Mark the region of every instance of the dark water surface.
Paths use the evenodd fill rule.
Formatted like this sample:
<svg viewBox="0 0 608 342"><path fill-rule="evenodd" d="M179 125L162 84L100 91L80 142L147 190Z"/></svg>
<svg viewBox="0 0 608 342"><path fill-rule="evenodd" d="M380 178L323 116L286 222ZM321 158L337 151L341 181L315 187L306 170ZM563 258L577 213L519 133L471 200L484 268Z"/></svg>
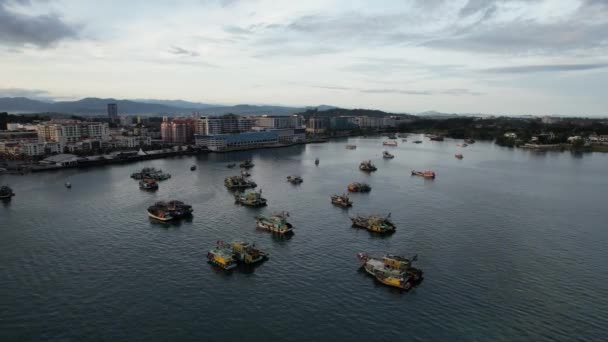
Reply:
<svg viewBox="0 0 608 342"><path fill-rule="evenodd" d="M382 160L380 138L358 138L348 140L279 149L156 160L133 164L17 176L0 176L0 183L10 184L17 194L10 203L0 204L0 341L60 340L65 341L236 341L406 341L606 340L608 323L608 154L539 153L498 147L481 141L464 149L456 146L459 141L403 143L389 150L397 157L389 161ZM418 288L407 293L382 285L359 270L355 254L361 251L379 255L388 252L419 256L418 266L425 270L425 280ZM206 252L219 240L251 240L270 253L270 260L251 271L237 270L227 275L206 263ZM224 177L239 173L224 166L229 162L237 162L251 156L256 166L250 171L269 202L269 208L253 209L237 206L223 184ZM150 222L145 211L155 200L177 198L192 204L196 213L191 221L168 225ZM348 215L391 212L398 230L390 237L379 237L350 227ZM290 239L278 239L253 227L255 214L289 210L296 234ZM174 176L155 193L142 192L128 175L146 165L161 168ZM372 193L351 195L355 206L348 211L330 205L329 195L345 192L347 183L364 180L373 186ZM410 176L410 169L434 169L439 176L434 182ZM357 170L362 159L372 159L380 169L369 176ZM299 173L305 181L297 187L286 182L285 176ZM346 142L357 144L357 150L345 150ZM459 150L465 155L462 161L453 157ZM193 163L199 165L196 172L188 170ZM63 184L69 180L73 186L69 191Z"/></svg>

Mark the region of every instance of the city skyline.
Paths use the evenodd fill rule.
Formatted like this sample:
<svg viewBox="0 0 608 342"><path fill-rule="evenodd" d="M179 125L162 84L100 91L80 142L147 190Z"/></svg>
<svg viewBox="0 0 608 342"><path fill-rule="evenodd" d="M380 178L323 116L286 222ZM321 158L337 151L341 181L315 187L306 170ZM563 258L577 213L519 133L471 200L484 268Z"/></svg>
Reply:
<svg viewBox="0 0 608 342"><path fill-rule="evenodd" d="M348 108L371 108L400 113L433 110L452 113L468 113L605 116L608 101L602 93L608 83L608 66L606 36L608 29L608 2L595 0L457 1L387 1L374 5L361 1L317 1L275 4L268 1L186 1L179 4L107 1L102 4L72 1L0 0L0 69L4 76L0 84L0 96L22 96L35 99L71 100L91 96L124 99L172 99L221 104L272 104L298 107L325 104Z"/></svg>

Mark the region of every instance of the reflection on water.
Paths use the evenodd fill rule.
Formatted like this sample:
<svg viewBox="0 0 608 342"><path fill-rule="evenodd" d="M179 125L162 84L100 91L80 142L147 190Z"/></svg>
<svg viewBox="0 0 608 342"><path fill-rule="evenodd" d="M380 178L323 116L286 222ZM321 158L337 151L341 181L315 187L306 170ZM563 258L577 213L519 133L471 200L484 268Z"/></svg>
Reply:
<svg viewBox="0 0 608 342"><path fill-rule="evenodd" d="M350 138L323 144L300 145L287 148L179 157L95 168L66 170L21 176L1 175L0 184L9 184L18 195L0 206L0 276L2 287L0 333L1 341L54 340L234 340L236 335L262 341L307 340L394 340L396 336L420 340L518 340L522 336L535 341L602 339L608 316L604 308L608 306L605 243L608 239L605 223L606 155L527 151L478 142L465 148L455 146L462 141L431 142L419 135L410 140L424 140L423 144L403 143L389 150L396 158L385 162L381 157L383 137ZM387 252L419 256L418 266L425 271L425 282L407 293L386 286L358 270L357 252L381 255ZM218 240L257 242L271 257L258 267L225 272L208 265L206 255ZM256 165L249 171L269 202L268 207L258 209L235 205L233 194L224 187L224 178L241 172L225 165L251 158ZM166 224L149 219L145 210L157 200L178 199L194 206L194 217ZM397 227L395 234L383 236L351 227L350 214L390 214ZM296 233L282 237L256 228L254 216L287 210ZM172 174L172 179L161 182L158 192L143 192L129 174L144 167L155 167ZM369 193L351 194L354 204L349 211L334 207L329 196L344 193L349 182L367 182L374 189ZM369 159L380 168L369 175L358 170L359 162ZM411 176L411 170L435 170L435 181ZM285 181L287 175L300 175L305 181L297 187ZM453 158L456 152L464 153L463 161ZM73 188L67 192L63 184L69 180ZM346 150L345 144L358 145L356 150Z"/></svg>

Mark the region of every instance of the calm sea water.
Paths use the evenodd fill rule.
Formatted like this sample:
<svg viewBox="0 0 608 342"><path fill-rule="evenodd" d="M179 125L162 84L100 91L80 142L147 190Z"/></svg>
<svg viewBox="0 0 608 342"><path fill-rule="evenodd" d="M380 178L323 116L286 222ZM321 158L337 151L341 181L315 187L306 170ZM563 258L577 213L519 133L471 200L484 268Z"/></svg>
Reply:
<svg viewBox="0 0 608 342"><path fill-rule="evenodd" d="M0 176L0 183L9 183L17 194L10 203L0 204L0 340L121 341L314 341L323 340L342 341L503 341L606 340L608 323L608 206L608 154L535 153L479 142L464 149L456 146L459 141L425 142L420 145L399 142L399 147L383 148L380 138L355 138L347 140L277 149L148 161L134 164L16 176ZM356 253L362 251L380 255L386 252L420 256L418 264L425 272L425 281L413 291L404 292L382 285L358 269ZM206 263L206 252L219 240L251 240L270 253L270 260L252 270L218 271ZM270 203L266 209L238 207L222 184L225 177L239 172L224 165L253 157L252 179L256 181ZM174 198L193 204L195 214L192 220L166 225L149 221L145 209L155 201ZM254 215L282 210L290 211L296 233L289 239L278 239L254 227ZM398 232L385 238L350 227L349 215L391 212ZM145 166L158 167L174 175L155 193L142 192L128 175ZM347 183L364 180L374 187L370 194L353 194L354 207L347 211L330 205L329 195L346 191ZM410 169L434 169L439 176L433 182L410 176ZM372 159L380 170L368 176L357 170L362 159ZM286 175L300 174L305 182L296 187L286 182ZM385 162L380 156L388 148L397 158ZM357 144L357 150L345 150L345 143ZM458 151L464 154L463 161L453 158ZM199 167L194 173L188 169L193 163ZM65 189L64 181L71 181L72 189Z"/></svg>

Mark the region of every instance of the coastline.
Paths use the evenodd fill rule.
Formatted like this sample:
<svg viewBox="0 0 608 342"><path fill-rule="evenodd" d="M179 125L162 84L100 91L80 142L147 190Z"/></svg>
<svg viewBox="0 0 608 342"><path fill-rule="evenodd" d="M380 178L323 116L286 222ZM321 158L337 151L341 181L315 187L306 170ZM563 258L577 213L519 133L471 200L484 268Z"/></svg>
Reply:
<svg viewBox="0 0 608 342"><path fill-rule="evenodd" d="M127 156L123 156L116 158L99 158L99 156L80 157L76 164L59 166L60 165L23 164L19 164L17 169L8 169L6 174L21 174L61 170L75 168L85 168L109 165L114 164L122 164L148 160L167 158L172 157L190 155L197 155L211 153L228 153L252 150L269 149L291 147L290 146L329 142L329 138L317 138L313 139L308 139L304 141L290 144L281 144L266 146L260 146L220 151L212 151L205 148L199 148L183 151L175 151L155 153L149 153L145 155ZM86 159L92 157L98 157L94 159Z"/></svg>

